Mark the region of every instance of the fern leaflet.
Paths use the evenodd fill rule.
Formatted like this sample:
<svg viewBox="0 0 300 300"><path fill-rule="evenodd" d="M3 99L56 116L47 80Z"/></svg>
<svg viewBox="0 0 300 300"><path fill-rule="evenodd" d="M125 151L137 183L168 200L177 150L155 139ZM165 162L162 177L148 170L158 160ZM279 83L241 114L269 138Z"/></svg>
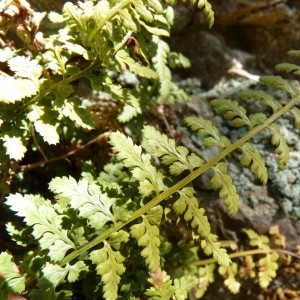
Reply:
<svg viewBox="0 0 300 300"><path fill-rule="evenodd" d="M148 154L142 154L142 149L140 146L134 145L131 139L126 137L125 135L119 132L111 134L110 140L110 144L114 147L113 148L117 153L117 157L121 160L123 160L125 166L131 169L132 175L139 183L139 191L142 196L146 197L153 192L157 194L165 188L163 182L163 176L155 167L151 165L151 156Z"/></svg>
<svg viewBox="0 0 300 300"><path fill-rule="evenodd" d="M220 190L219 194L221 198L225 198L225 203L229 215L232 216L238 211L238 207L239 197L236 188L227 172L227 166L225 162L221 162L216 165L213 169L215 173L211 180L210 181L211 187L216 190Z"/></svg>
<svg viewBox="0 0 300 300"><path fill-rule="evenodd" d="M32 233L36 240L38 240L42 249L48 250L49 255L53 261L59 261L63 259L68 250L76 248L74 242L69 239L67 230L62 228L62 216L59 215L53 206L50 201L46 200L39 196L25 195L24 197L20 194L10 194L7 198L6 203L10 206L13 211L17 212L17 215L26 218L24 219L27 225L34 227Z"/></svg>
<svg viewBox="0 0 300 300"><path fill-rule="evenodd" d="M169 138L164 134L162 134L153 127L151 126L144 126L143 132L148 143L150 147L154 149L153 154L154 155L162 158L162 163L166 165L170 166L170 173L176 176L180 174L185 170L192 172L194 168L200 167L203 163L203 160L195 154L193 153L189 155L189 152L187 148L183 146L176 147L175 141Z"/></svg>
<svg viewBox="0 0 300 300"><path fill-rule="evenodd" d="M268 174L267 169L265 165L265 163L260 154L260 153L255 150L253 146L249 143L245 143L241 148L242 149L242 153L240 161L243 166L250 166L251 171L256 175L258 179L260 179L263 184L267 184L266 183L268 179Z"/></svg>
<svg viewBox="0 0 300 300"><path fill-rule="evenodd" d="M69 205L74 209L78 210L81 217L88 219L90 226L96 229L102 229L107 222L111 222L115 223L116 221L112 211L111 210L114 203L116 199L110 198L104 193L102 193L99 186L95 184L92 180L88 180L84 178L77 182L74 178L70 177L69 178L65 177L59 178L57 177L52 180L49 185L50 190L59 196L65 199L68 199Z"/></svg>
<svg viewBox="0 0 300 300"><path fill-rule="evenodd" d="M131 226L131 234L137 241L139 246L141 246L144 248L141 253L141 254L145 259L150 271L154 272L158 270L160 266L160 255L159 248L160 244L159 233L159 228L158 226L162 217L162 206L157 206L148 212L148 214L142 217L142 222L138 224Z"/></svg>

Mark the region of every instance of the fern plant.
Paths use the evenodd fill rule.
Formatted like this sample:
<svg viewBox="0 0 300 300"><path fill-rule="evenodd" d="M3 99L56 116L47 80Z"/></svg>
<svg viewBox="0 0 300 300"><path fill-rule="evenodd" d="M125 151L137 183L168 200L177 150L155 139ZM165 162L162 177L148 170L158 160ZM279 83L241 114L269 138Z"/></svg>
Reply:
<svg viewBox="0 0 300 300"><path fill-rule="evenodd" d="M192 259L197 260L200 249L220 265L220 273L226 277L228 287L236 292L238 284L234 279L237 267L211 227L205 211L196 195L193 180L208 171L212 172L210 183L224 201L230 217L237 213L239 196L227 167L226 157L235 151L239 153L241 165L249 168L264 185L269 176L263 158L251 143L251 138L264 130L270 131L280 170L284 168L289 158L289 150L276 120L286 114L292 114L296 128L300 126L299 89L279 76L261 76L261 83L287 92L292 100L284 106L270 94L263 91L244 91L240 97L259 102L267 111L251 114L237 101L229 99L217 99L212 101L213 108L235 127L246 127L249 131L238 140L232 141L221 133L210 121L191 116L185 119L186 125L196 132L205 147L218 149L217 155L208 161L183 146L177 146L175 141L151 126L144 125L141 143L137 144L120 130L109 134L109 142L115 155L99 174L88 161L79 179L71 176L57 176L49 183L50 197L31 194L21 189L10 193L4 202L11 212L22 218L25 227L13 222L7 223L6 230L19 247L28 250L21 257L4 251L0 255L0 294L3 300L18 295L33 299L71 299L73 295L94 299L137 299L143 295L149 299L186 299L189 292L200 284L204 273L209 283L212 269L208 263L204 270L192 264L179 265L180 274L173 278L166 272L169 243L166 226L184 223L190 230L190 242L195 244L188 249ZM55 144L63 138L73 140L77 136L69 132L78 126L87 131L93 127L92 119L75 94L72 83L83 77L89 80L93 89L106 92L121 102L125 112L130 112L130 116L121 115L123 120L130 119L146 105L140 101L139 96L150 103L156 95L159 101L177 100L176 95L185 96L171 80L168 59L175 61L181 56L172 54L161 36L168 36L173 11L161 1L141 1L137 0L109 1L96 2L90 1L65 4L62 15L52 13L50 17L54 22L66 24L62 30L45 40L45 50L37 53L31 60L14 51L4 50L8 53L3 61L7 66L8 74L0 79L17 87L15 92L3 95L1 99L1 137L3 144L0 157L2 169L19 171L22 167L12 163L12 159L18 161L27 153L30 139L44 158L43 165L49 161L43 149L44 143ZM114 82L109 70L120 72L125 69L143 78L138 89L130 90ZM259 262L262 269L270 262L275 268L269 268L270 273L261 272L259 276L263 287L267 286L274 275L277 257L273 252ZM213 13L208 2L200 0L197 5L204 10L212 26ZM277 69L297 73L296 65L280 64ZM1 13L2 21L8 14L8 7L4 7ZM31 17L32 11L20 3L20 7ZM252 240L259 240L252 232L246 231ZM186 60L180 58L180 64L187 65ZM300 56L299 51L292 51L292 55ZM149 80L157 80L155 84L150 85ZM20 22L25 22L19 14Z"/></svg>

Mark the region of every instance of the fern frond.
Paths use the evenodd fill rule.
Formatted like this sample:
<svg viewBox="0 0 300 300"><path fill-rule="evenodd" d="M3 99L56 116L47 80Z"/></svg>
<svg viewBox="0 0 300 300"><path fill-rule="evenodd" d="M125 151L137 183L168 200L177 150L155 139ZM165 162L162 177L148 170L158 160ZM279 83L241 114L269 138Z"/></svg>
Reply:
<svg viewBox="0 0 300 300"><path fill-rule="evenodd" d="M198 286L197 284L195 295L197 299L198 299L202 298L211 282L212 283L215 279L214 272L216 266L217 265L213 263L211 264L207 264L202 267L201 266L198 270L198 278L199 276L198 282Z"/></svg>
<svg viewBox="0 0 300 300"><path fill-rule="evenodd" d="M238 272L238 266L235 262L230 265L226 267L222 266L219 267L219 273L224 277L226 278L224 282L225 286L234 294L236 294L240 291L241 283L236 280L236 278L235 278Z"/></svg>
<svg viewBox="0 0 300 300"><path fill-rule="evenodd" d="M289 52L288 50L288 55L295 57L299 57L300 55L300 51L298 50L290 50Z"/></svg>
<svg viewBox="0 0 300 300"><path fill-rule="evenodd" d="M78 211L80 216L87 219L90 225L91 226L96 229L102 229L104 225L108 222L116 222L114 215L112 211L112 207L117 199L109 198L106 194L101 191L99 186L95 184L92 180L88 180L84 178L77 182L74 178L70 177L63 177L61 178L57 177L52 180L49 185L49 189L58 196L68 200L69 205L74 209Z"/></svg>
<svg viewBox="0 0 300 300"><path fill-rule="evenodd" d="M192 228L196 229L197 233L199 234L201 238L205 238L210 234L211 228L207 218L205 215L205 211L203 208L199 208L199 204L198 200L194 197L195 190L191 187L186 187L179 191L178 190L179 198L173 203L173 208L176 213L182 215L186 221L191 223Z"/></svg>
<svg viewBox="0 0 300 300"><path fill-rule="evenodd" d="M170 173L176 176L180 174L185 170L192 172L194 168L200 167L203 163L203 160L195 154L193 153L189 155L189 152L187 148L183 146L176 147L175 141L169 138L164 134L162 134L152 126L144 126L143 132L147 141L152 149L154 149L153 154L158 157L162 158L162 163L170 167Z"/></svg>
<svg viewBox="0 0 300 300"><path fill-rule="evenodd" d="M192 288L193 288L196 286L198 281L196 277L195 276L187 275L188 276L184 276L177 279L176 277L174 280L175 294L176 300L183 300L188 299L188 294Z"/></svg>
<svg viewBox="0 0 300 300"><path fill-rule="evenodd" d="M289 63L281 63L276 65L275 69L279 71L282 71L294 74L295 75L300 75L300 66L295 64Z"/></svg>
<svg viewBox="0 0 300 300"><path fill-rule="evenodd" d="M240 96L244 97L244 98L252 100L252 99L260 101L261 104L267 106L271 107L274 113L280 109L282 108L282 104L271 95L263 91L257 91L249 90L240 93Z"/></svg>
<svg viewBox="0 0 300 300"><path fill-rule="evenodd" d="M272 280L277 277L276 276L276 271L278 268L278 264L279 254L275 252L271 253L267 253L265 257L261 258L258 263L259 267L258 278L259 276L259 285L263 288L267 288Z"/></svg>
<svg viewBox="0 0 300 300"><path fill-rule="evenodd" d="M42 249L47 250L51 259L54 261L59 261L63 259L67 251L71 249L75 249L76 247L73 241L68 236L68 231L62 228L62 216L59 215L51 203L51 202L39 196L27 195L23 196L20 194L10 194L7 198L6 202L17 215L24 218L24 220L28 226L32 226L33 230L32 234L39 243Z"/></svg>
<svg viewBox="0 0 300 300"><path fill-rule="evenodd" d="M227 172L227 165L225 162L221 162L216 165L216 166L211 169L213 169L215 173L213 177L211 178L210 183L211 187L216 190L220 190L219 194L221 198L225 198L225 203L229 215L232 216L236 214L238 210L239 194L238 196L236 188Z"/></svg>
<svg viewBox="0 0 300 300"><path fill-rule="evenodd" d="M300 109L296 107L294 107L289 111L293 114L295 121L295 126L296 128L300 128Z"/></svg>
<svg viewBox="0 0 300 300"><path fill-rule="evenodd" d="M118 285L120 281L120 276L125 272L125 268L123 264L125 259L119 251L114 251L109 243L104 242L104 247L98 250L93 250L90 254L90 258L92 262L96 265L97 274L101 275L101 280L103 284L104 296L105 300L116 300L118 296Z"/></svg>
<svg viewBox="0 0 300 300"><path fill-rule="evenodd" d="M247 115L247 113L246 109L242 106L240 106L238 102L233 100L227 99L216 99L211 101L211 104L218 113L224 115L224 116L227 120L231 120L231 124L235 127L248 126L251 128L252 124Z"/></svg>
<svg viewBox="0 0 300 300"><path fill-rule="evenodd" d="M251 246L256 247L260 249L270 249L269 244L270 241L268 237L264 235L260 235L253 230L251 229L243 229L243 233L244 231L247 235L249 239L249 242Z"/></svg>
<svg viewBox="0 0 300 300"><path fill-rule="evenodd" d="M214 126L213 125L211 121L200 118L194 117L187 117L186 119L185 117L185 122L192 130L197 131L197 133L200 137L204 137L203 142L204 146L209 148L215 146L220 147L218 148L223 149L227 147L231 144L230 140L225 136L221 135L218 129Z"/></svg>
<svg viewBox="0 0 300 300"><path fill-rule="evenodd" d="M160 253L159 248L160 244L159 233L159 229L158 224L159 226L161 220L163 211L161 206L157 206L148 212L148 214L142 217L142 222L138 224L131 226L131 234L137 241L139 246L143 247L141 254L144 257L150 271L153 272L158 270L160 266Z"/></svg>
<svg viewBox="0 0 300 300"><path fill-rule="evenodd" d="M261 76L260 78L260 82L268 86L285 91L291 95L291 97L294 97L297 93L297 89L292 86L289 82L289 81L284 79L280 76Z"/></svg>
<svg viewBox="0 0 300 300"><path fill-rule="evenodd" d="M184 219L191 224L192 228L194 228L199 235L201 240L201 246L204 251L207 255L212 255L220 264L224 265L228 265L230 261L227 254L225 249L221 248L221 244L217 240L217 236L210 233L211 231L210 225L207 218L204 214L205 210L199 207L198 200L194 196L195 190L191 187L186 187L179 191L178 190L179 198L173 203L173 208L176 213L183 215Z"/></svg>
<svg viewBox="0 0 300 300"><path fill-rule="evenodd" d="M119 132L111 133L110 139L110 143L113 147L113 150L117 153L117 157L124 162L124 164L126 167L131 169L132 176L139 182L139 190L140 194L144 197L149 196L153 191L157 194L165 188L163 182L163 176L155 167L151 165L151 156L148 154L142 154L142 149L140 146L134 145L131 139L126 137L125 135Z"/></svg>
<svg viewBox="0 0 300 300"><path fill-rule="evenodd" d="M285 139L280 130L280 126L278 124L274 123L267 128L271 129L272 133L271 143L276 147L275 151L278 155L278 166L280 170L283 170L288 162L290 154L290 151Z"/></svg>
<svg viewBox="0 0 300 300"><path fill-rule="evenodd" d="M257 177L264 184L266 184L268 179L268 174L267 169L265 165L265 163L259 152L256 151L253 146L249 143L246 143L241 147L242 153L240 161L243 166L247 166L247 168L250 164L250 169Z"/></svg>

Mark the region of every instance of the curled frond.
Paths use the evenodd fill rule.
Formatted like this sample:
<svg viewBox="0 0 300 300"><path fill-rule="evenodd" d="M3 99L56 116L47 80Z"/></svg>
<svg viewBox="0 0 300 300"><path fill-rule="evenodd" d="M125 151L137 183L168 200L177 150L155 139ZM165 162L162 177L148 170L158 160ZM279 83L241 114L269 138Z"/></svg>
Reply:
<svg viewBox="0 0 300 300"><path fill-rule="evenodd" d="M221 149L223 149L227 147L231 144L230 140L225 136L221 135L218 129L214 126L213 125L211 121L200 118L194 117L187 117L186 119L185 117L185 122L192 130L197 131L197 133L200 137L204 137L203 141L203 145L208 148L211 147L216 146Z"/></svg>
<svg viewBox="0 0 300 300"><path fill-rule="evenodd" d="M184 170L188 170L191 172L196 168L201 166L203 164L203 160L195 154L193 153L189 155L189 152L187 148L183 146L176 146L175 141L169 138L164 134L162 134L152 126L145 126L143 130L146 139L152 149L154 149L153 154L154 155L162 158L162 163L166 165L170 166L170 173L175 176L181 174Z"/></svg>
<svg viewBox="0 0 300 300"><path fill-rule="evenodd" d="M274 113L275 112L282 108L282 106L280 102L276 100L273 96L263 91L246 90L248 91L241 92L240 95L241 96L247 99L253 100L257 100L258 101L263 105L271 107Z"/></svg>
<svg viewBox="0 0 300 300"><path fill-rule="evenodd" d="M211 101L211 104L218 113L224 115L224 116L227 120L231 120L231 124L235 127L247 126L251 127L252 126L251 122L248 117L246 109L242 106L240 106L238 102L233 100L227 99L216 99Z"/></svg>
<svg viewBox="0 0 300 300"><path fill-rule="evenodd" d="M283 170L284 169L289 159L290 153L290 151L285 139L280 130L280 126L278 124L274 123L267 128L271 129L272 133L271 143L276 147L275 151L278 155L278 160L277 158L279 170Z"/></svg>
<svg viewBox="0 0 300 300"><path fill-rule="evenodd" d="M239 194L238 196L236 188L227 172L227 165L225 162L221 162L216 165L213 169L215 173L213 177L211 178L210 183L211 187L216 190L220 190L219 193L220 197L225 199L225 203L229 215L232 216L236 214L238 210Z"/></svg>
<svg viewBox="0 0 300 300"><path fill-rule="evenodd" d="M265 165L265 163L259 152L256 151L253 146L249 143L246 143L241 147L242 153L240 161L243 166L250 166L251 171L252 171L263 184L267 184L266 183L268 179L268 174L267 169Z"/></svg>
<svg viewBox="0 0 300 300"><path fill-rule="evenodd" d="M117 153L117 157L121 160L123 160L125 166L131 169L132 174L133 178L139 182L139 191L142 196L147 197L153 192L157 194L164 189L163 178L162 174L151 164L151 156L148 154L142 154L142 149L140 146L134 145L131 139L126 137L125 135L119 132L111 133L110 139L110 143L113 147L114 151Z"/></svg>

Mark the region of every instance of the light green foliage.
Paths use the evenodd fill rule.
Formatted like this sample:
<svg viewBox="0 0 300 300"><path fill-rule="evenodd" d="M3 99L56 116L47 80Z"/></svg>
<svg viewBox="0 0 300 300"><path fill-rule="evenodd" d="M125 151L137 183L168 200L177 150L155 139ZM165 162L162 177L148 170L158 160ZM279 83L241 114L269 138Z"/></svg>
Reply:
<svg viewBox="0 0 300 300"><path fill-rule="evenodd" d="M70 177L64 177L60 178L55 178L50 182L49 186L50 190L58 196L58 202L60 198L74 209L78 210L79 214L82 218L86 218L91 226L96 229L101 229L108 222L116 222L113 214L112 207L116 199L110 198L104 193L100 189L100 187L91 180L88 180L84 178L77 182L74 178Z"/></svg>
<svg viewBox="0 0 300 300"><path fill-rule="evenodd" d="M152 273L158 270L160 266L160 253L159 248L160 244L159 233L159 227L162 216L162 206L157 206L151 210L142 218L142 222L131 226L131 234L137 241L139 246L143 247L141 254L145 259L149 269Z"/></svg>
<svg viewBox="0 0 300 300"><path fill-rule="evenodd" d="M209 148L215 146L219 147L221 149L225 148L231 144L230 140L225 136L221 135L218 129L213 125L211 121L200 118L194 117L186 117L185 122L191 129L195 131L197 130L197 134L201 137L203 137L203 144L204 146Z"/></svg>
<svg viewBox="0 0 300 300"><path fill-rule="evenodd" d="M238 269L238 264L234 262L232 264L226 267L224 266L220 266L219 268L219 272L222 276L226 278L224 282L224 283L227 287L233 294L237 294L239 291L241 286L240 282L237 281L235 277L237 275Z"/></svg>
<svg viewBox="0 0 300 300"><path fill-rule="evenodd" d="M9 292L20 293L24 292L25 288L25 276L21 274L17 266L14 262L13 260L13 256L3 251L0 255L0 295L1 299L6 299L8 296Z"/></svg>
<svg viewBox="0 0 300 300"><path fill-rule="evenodd" d="M98 250L93 250L90 254L90 258L95 265L96 263L96 269L98 274L102 276L101 279L104 285L104 295L105 299L110 300L118 299L117 298L118 285L120 281L120 276L126 271L122 263L125 259L120 253L119 251L114 251L111 246L107 243L105 243L104 247Z"/></svg>
<svg viewBox="0 0 300 300"><path fill-rule="evenodd" d="M162 134L156 130L151 126L144 126L143 132L148 143L153 150L153 155L161 158L163 164L169 166L170 173L175 176L181 174L184 170L188 170L191 172L196 168L201 166L203 164L203 160L194 153L190 154L187 148L183 146L176 147L175 141L169 138L164 134Z"/></svg>
<svg viewBox="0 0 300 300"><path fill-rule="evenodd" d="M241 148L242 152L240 163L244 166L250 166L251 171L252 171L263 184L266 184L268 179L268 174L267 169L265 165L265 163L260 154L260 153L255 150L253 146L249 143L245 143Z"/></svg>
<svg viewBox="0 0 300 300"><path fill-rule="evenodd" d="M232 216L236 213L238 209L238 205L239 197L237 193L236 187L234 185L230 176L228 175L227 170L227 166L225 162L219 162L213 169L215 173L213 177L211 178L210 183L211 187L216 190L220 190L219 194L221 198L225 198L225 203L229 215Z"/></svg>
<svg viewBox="0 0 300 300"><path fill-rule="evenodd" d="M39 242L41 249L48 250L48 253L51 259L56 262L61 260L65 255L68 250L75 248L75 244L68 236L68 231L62 228L62 216L59 216L57 210L52 206L50 201L46 200L39 196L27 195L23 196L20 194L12 194L7 197L6 204L10 206L11 210L16 212L18 216L23 217L26 224L33 227L32 235Z"/></svg>
<svg viewBox="0 0 300 300"><path fill-rule="evenodd" d="M168 5L177 1L143 0L101 0L65 4L62 15L51 13L49 17L63 28L45 38L45 49L1 49L0 60L10 74L0 74L0 86L5 92L0 95L0 123L1 129L0 164L2 179L4 186L13 181L12 191L5 200L6 207L22 219L19 224L7 223L7 231L18 245L31 247L32 251L24 256L17 254L18 260L6 252L0 253L0 298L6 299L11 294L25 294L31 299L72 299L75 283L92 292L86 297L90 299L103 298L107 300L148 298L153 300L186 299L193 288L197 297L201 297L214 278L213 272L217 262L229 289L235 293L239 290L237 262L230 264L233 256L227 252L224 245L213 232L205 210L200 204L193 181L207 171L212 171L211 185L224 200L230 217L237 213L239 197L233 179L228 172L227 159L235 151L239 152L242 166L247 166L264 185L269 177L263 158L251 143L251 138L266 129L272 132L271 141L278 156L279 169L283 169L289 160L289 150L276 120L287 112L292 114L298 128L300 121L298 88L279 76L261 76L261 83L288 93L292 100L284 105L265 91L248 91L240 95L250 101L258 101L268 111L248 114L243 102L230 99L218 99L211 101L213 108L235 127L244 126L248 133L236 140L229 140L211 121L195 117L187 117L184 122L199 135L199 143L208 148L217 148L217 154L207 161L147 124L135 137L126 136L132 125L121 129L118 123L113 125L113 134L109 125L97 126L97 116L93 119L76 91L78 81L83 78L88 79L93 90L104 92L117 104L117 111L123 111L117 120L127 122L155 103L182 101L190 97L172 81L171 67L189 67L188 59L172 51L163 38L169 35L174 12ZM52 170L54 151L67 148L81 150L93 139L102 144L101 135L107 135L113 151L111 162L97 158L86 163L84 156L75 163L83 164L84 171L78 180L66 175L68 168L58 164ZM245 230L251 245L263 254L257 262L260 287L266 288L275 277L279 256L270 249L269 239L250 230ZM52 200L31 193L24 170L33 168L31 157L44 157L37 167L50 167L42 169L47 175L58 174L49 183L50 194L44 189L39 191ZM125 69L137 75L139 80L138 87L127 88L116 82L111 73L120 74ZM207 0L190 0L204 10L211 26L214 19L212 8ZM174 249L183 242L190 258L182 257L175 262L171 261ZM201 251L212 257L203 268L195 260ZM298 66L283 63L278 69L298 74ZM25 166L21 160L27 152L31 165ZM58 158L67 162L73 150ZM172 278L160 267L172 268ZM137 279L137 289L131 283ZM291 52L298 57L300 52ZM19 177L14 181L15 172Z"/></svg>
<svg viewBox="0 0 300 300"><path fill-rule="evenodd" d="M275 151L278 155L278 166L280 170L284 169L289 159L289 148L282 134L281 135L280 127L279 125L274 123L269 126L272 132L272 136L271 141L274 146L277 146L275 150Z"/></svg>
<svg viewBox="0 0 300 300"><path fill-rule="evenodd" d="M123 161L125 166L132 169L131 171L132 175L135 179L139 181L139 191L142 196L146 197L153 192L157 194L164 189L163 176L155 167L151 165L151 156L148 154L142 154L142 148L139 146L133 144L132 140L128 138L122 133L116 132L111 135L110 142L114 149L117 153L118 158Z"/></svg>

